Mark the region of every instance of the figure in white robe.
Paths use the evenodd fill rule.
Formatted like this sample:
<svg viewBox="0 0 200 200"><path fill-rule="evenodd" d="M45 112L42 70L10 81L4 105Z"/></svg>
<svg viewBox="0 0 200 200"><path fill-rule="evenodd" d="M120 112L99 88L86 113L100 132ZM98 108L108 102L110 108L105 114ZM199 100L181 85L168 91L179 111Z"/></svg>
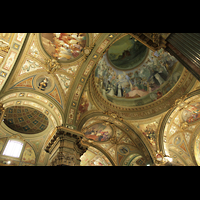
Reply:
<svg viewBox="0 0 200 200"><path fill-rule="evenodd" d="M122 97L122 93L121 92L122 87L119 83L118 86L118 92L117 96L120 97Z"/></svg>
<svg viewBox="0 0 200 200"><path fill-rule="evenodd" d="M107 88L111 90L109 92L107 95L114 96L114 90L112 86L110 87L112 88Z"/></svg>

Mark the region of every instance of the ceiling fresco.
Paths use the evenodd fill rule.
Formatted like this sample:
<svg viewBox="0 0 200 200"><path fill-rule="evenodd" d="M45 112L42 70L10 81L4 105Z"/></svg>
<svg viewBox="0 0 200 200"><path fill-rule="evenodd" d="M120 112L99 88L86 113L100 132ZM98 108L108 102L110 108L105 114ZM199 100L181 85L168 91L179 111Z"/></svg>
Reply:
<svg viewBox="0 0 200 200"><path fill-rule="evenodd" d="M42 45L43 45L48 54L55 58L56 58L61 61L65 61L73 59L79 56L81 52L86 45L86 33L42 33L41 36Z"/></svg>
<svg viewBox="0 0 200 200"><path fill-rule="evenodd" d="M190 104L187 108L182 111L182 119L187 122L190 123L196 121L200 119L200 102L198 102Z"/></svg>
<svg viewBox="0 0 200 200"><path fill-rule="evenodd" d="M95 83L99 85L101 93L105 99L116 104L124 106L133 106L137 105L133 100L140 100L139 105L143 105L155 101L163 96L171 90L178 80L183 70L183 66L177 65L178 61L174 57L170 55L162 49L158 52L154 52L150 50L145 49L145 55L141 58L139 63L134 60L140 57L140 52L137 56L137 51L141 52L140 51L140 45L143 46L140 42L134 40L133 37L131 40L129 34L112 45L111 46L108 51L98 63L95 69ZM114 51L116 49L116 57L115 61L119 63L117 60L129 59L126 62L128 67L116 67L116 62L114 65L110 57L111 52ZM121 45L114 45L120 43L120 41L124 39L133 41L129 48L128 43L123 41ZM123 53L128 51L132 52L136 52L132 54L130 53ZM118 53L118 48L121 50ZM138 42L138 48L136 45ZM112 51L109 52L110 48Z"/></svg>
<svg viewBox="0 0 200 200"><path fill-rule="evenodd" d="M26 33L0 33L0 89L2 89L8 78L19 55L23 44L26 37Z"/></svg>
<svg viewBox="0 0 200 200"><path fill-rule="evenodd" d="M152 118L154 119L144 120L141 122L139 120L139 122L135 120L130 120L131 125L132 124L143 134L150 144L153 150L156 152L157 148L157 141L158 131L158 127L160 122L161 116L156 117Z"/></svg>
<svg viewBox="0 0 200 200"><path fill-rule="evenodd" d="M171 114L168 118L163 134L164 149L165 153L169 155L173 155L174 162L180 163L183 165L187 165L191 166L195 164L197 162L199 166L199 149L198 151L199 143L199 131L200 127L198 121L199 100L199 95L196 95L181 101L180 101L178 105Z"/></svg>
<svg viewBox="0 0 200 200"><path fill-rule="evenodd" d="M91 139L95 141L101 142L106 141L112 136L112 128L110 126L102 124L96 124L88 128L86 132L84 132L86 138Z"/></svg>
<svg viewBox="0 0 200 200"><path fill-rule="evenodd" d="M107 53L108 61L110 61L112 65L118 69L123 70L128 70L136 68L139 65L143 62L146 57L148 52L148 48L144 45L138 41L133 38L132 36L128 35L125 36L117 41L113 44L112 44Z"/></svg>
<svg viewBox="0 0 200 200"><path fill-rule="evenodd" d="M174 163L182 165L200 165L200 128L199 124L200 114L200 84L194 77L181 63L162 48L156 51L149 49L147 43L137 40L132 33L0 33L0 82L0 101L3 105L5 112L5 118L0 127L0 165L5 161L2 152L9 138L15 137L24 141L25 145L20 160L11 160L12 165L50 165L50 155L45 150L46 146L56 134L57 127L62 127L79 132L83 135L82 142L88 145L88 149L80 158L82 166L137 166L154 165L158 159L162 157L162 153L171 157Z"/></svg>

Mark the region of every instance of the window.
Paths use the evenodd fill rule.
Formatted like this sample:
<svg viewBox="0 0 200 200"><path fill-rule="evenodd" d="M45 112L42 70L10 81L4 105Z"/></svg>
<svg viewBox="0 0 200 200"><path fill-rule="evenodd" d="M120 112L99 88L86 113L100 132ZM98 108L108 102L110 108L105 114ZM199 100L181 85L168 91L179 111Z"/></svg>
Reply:
<svg viewBox="0 0 200 200"><path fill-rule="evenodd" d="M18 158L20 155L23 145L24 144L20 142L15 140L9 140L5 149L3 153L3 155L14 157Z"/></svg>

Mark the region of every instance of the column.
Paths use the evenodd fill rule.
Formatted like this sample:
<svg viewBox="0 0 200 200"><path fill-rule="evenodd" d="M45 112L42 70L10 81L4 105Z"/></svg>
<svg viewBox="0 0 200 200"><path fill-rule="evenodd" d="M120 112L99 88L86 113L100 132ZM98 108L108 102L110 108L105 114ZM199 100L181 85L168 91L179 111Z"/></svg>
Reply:
<svg viewBox="0 0 200 200"><path fill-rule="evenodd" d="M56 133L47 145L45 149L46 152L50 154L49 156L50 162L50 166L80 166L80 157L85 153L88 148L88 146L87 145L83 143L82 139L84 136L82 133L75 130L69 129L65 127L58 127Z"/></svg>

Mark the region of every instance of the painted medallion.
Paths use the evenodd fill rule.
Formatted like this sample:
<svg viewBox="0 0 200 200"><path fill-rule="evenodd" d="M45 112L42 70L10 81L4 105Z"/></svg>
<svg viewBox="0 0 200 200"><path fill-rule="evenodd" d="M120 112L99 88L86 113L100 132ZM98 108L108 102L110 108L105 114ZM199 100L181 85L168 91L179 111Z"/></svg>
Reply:
<svg viewBox="0 0 200 200"><path fill-rule="evenodd" d="M78 57L83 49L86 45L86 33L42 33L41 36L41 41L43 46L47 53L53 57L58 59L61 61L67 61Z"/></svg>

